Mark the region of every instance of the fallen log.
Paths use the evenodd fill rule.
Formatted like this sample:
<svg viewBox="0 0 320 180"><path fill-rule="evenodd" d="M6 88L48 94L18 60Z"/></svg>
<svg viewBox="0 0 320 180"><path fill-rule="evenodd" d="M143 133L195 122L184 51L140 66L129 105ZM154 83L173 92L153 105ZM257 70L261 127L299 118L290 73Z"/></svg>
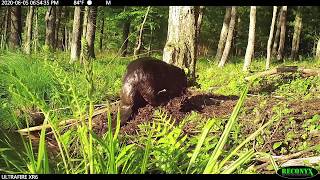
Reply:
<svg viewBox="0 0 320 180"><path fill-rule="evenodd" d="M25 133L35 131L39 131L43 128L48 129L46 128L51 128L51 125L49 124L45 124L47 125L42 125L26 128L17 130L17 132L24 134ZM67 119L69 120L64 120L58 123L58 126L61 126L68 125L77 123L81 120L79 119ZM108 107L102 107L104 108L96 109L94 112L92 116L93 117L94 117L105 112L109 109ZM116 102L110 104L110 109L112 111L116 108L119 102L120 101L116 101ZM86 115L85 119L86 121L89 117L90 116Z"/></svg>
<svg viewBox="0 0 320 180"><path fill-rule="evenodd" d="M276 74L292 72L296 72L311 76L320 76L320 69L308 69L300 67L300 68L296 66L281 66L283 67L278 67L274 69L269 70L258 73L251 76L245 77L245 80L248 81L253 80L257 78L263 77Z"/></svg>

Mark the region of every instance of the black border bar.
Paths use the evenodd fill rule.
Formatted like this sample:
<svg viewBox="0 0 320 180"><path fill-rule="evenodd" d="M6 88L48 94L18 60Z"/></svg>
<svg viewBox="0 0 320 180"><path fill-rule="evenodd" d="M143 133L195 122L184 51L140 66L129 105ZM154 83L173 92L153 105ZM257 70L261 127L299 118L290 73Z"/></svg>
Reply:
<svg viewBox="0 0 320 180"><path fill-rule="evenodd" d="M172 6L176 5L179 6L188 5L192 5L221 6L230 5L239 6L237 5L246 6L250 6L254 5L258 6L289 5L302 5L302 6L319 4L320 0L254 0L195 0L0 0L0 5L3 6L85 6L89 5L96 6Z"/></svg>

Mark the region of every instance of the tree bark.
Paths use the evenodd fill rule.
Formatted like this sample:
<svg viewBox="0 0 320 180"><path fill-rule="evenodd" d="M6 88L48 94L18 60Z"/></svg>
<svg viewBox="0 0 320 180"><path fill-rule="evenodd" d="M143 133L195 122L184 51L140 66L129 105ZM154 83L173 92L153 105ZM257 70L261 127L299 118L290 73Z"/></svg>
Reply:
<svg viewBox="0 0 320 180"><path fill-rule="evenodd" d="M196 7L196 12L195 12L196 17L195 18L197 27L196 25L196 47L197 45L196 52L196 56L198 56L200 52L200 38L201 28L203 16L204 8L204 6L198 6L200 7Z"/></svg>
<svg viewBox="0 0 320 180"><path fill-rule="evenodd" d="M67 23L69 19L69 10L67 6L64 6L62 10L61 15L63 17L65 17L63 23L63 27L61 28L62 32L61 33L62 39L61 46L62 50L67 51L68 51L69 47L68 48L69 43L67 42L69 42L69 38L70 38L68 35L68 27Z"/></svg>
<svg viewBox="0 0 320 180"><path fill-rule="evenodd" d="M38 48L38 8L35 7L34 11L35 23L33 33L34 33L33 38L33 42L34 42L33 44L34 48L34 52L37 52Z"/></svg>
<svg viewBox="0 0 320 180"><path fill-rule="evenodd" d="M281 26L280 36L279 45L278 51L277 58L278 61L282 61L283 60L284 52L285 39L286 27L286 18L287 10L287 6L283 6L282 8L282 10L283 8L280 20Z"/></svg>
<svg viewBox="0 0 320 180"><path fill-rule="evenodd" d="M123 43L121 47L121 56L124 57L127 55L128 43L130 41L128 41L130 30L130 20L126 20L123 24L123 28L122 41Z"/></svg>
<svg viewBox="0 0 320 180"><path fill-rule="evenodd" d="M80 55L81 39L81 28L82 18L81 7L77 6L74 11L73 29L72 34L71 51L71 58L70 63L72 63L77 60L78 60ZM70 35L69 38L70 40Z"/></svg>
<svg viewBox="0 0 320 180"><path fill-rule="evenodd" d="M99 48L100 46L100 52L102 52L103 47L103 43L104 29L105 19L104 14L102 14L102 18L100 30L100 43Z"/></svg>
<svg viewBox="0 0 320 180"><path fill-rule="evenodd" d="M87 29L86 40L88 44L88 56L91 58L95 58L94 45L95 38L96 26L96 22L98 7L96 6L90 6L89 9L88 20Z"/></svg>
<svg viewBox="0 0 320 180"><path fill-rule="evenodd" d="M31 49L32 33L32 24L34 12L34 6L30 6L29 9L28 16L27 14L26 26L27 30L26 31L26 35L25 50L26 54L31 54Z"/></svg>
<svg viewBox="0 0 320 180"><path fill-rule="evenodd" d="M192 84L196 81L195 71L196 51L196 30L197 26L196 21L195 6L170 6L169 9L168 30L167 41L163 53L163 59L165 62L173 64L181 68L188 68L189 83Z"/></svg>
<svg viewBox="0 0 320 180"><path fill-rule="evenodd" d="M89 6L85 6L84 14L83 17L82 32L82 37L86 37L87 31L88 20L89 12Z"/></svg>
<svg viewBox="0 0 320 180"><path fill-rule="evenodd" d="M80 41L81 41L81 47L80 58L80 62L82 65L84 58L85 55L87 56L88 54L88 49L83 49L88 47L83 43L87 43L86 37L87 39L87 33L88 27L87 29L88 23L89 10L89 6L85 6L84 9L83 17L82 28L82 37ZM85 54L83 53L87 53Z"/></svg>
<svg viewBox="0 0 320 180"><path fill-rule="evenodd" d="M198 6L200 7L196 7L195 15L196 17L195 16L196 24L196 43L195 43L197 47L196 50L196 56L198 56L200 47L200 38L201 28L203 16L204 8L204 6ZM191 65L194 66L196 65Z"/></svg>
<svg viewBox="0 0 320 180"><path fill-rule="evenodd" d="M6 9L6 14L4 29L5 27L4 32L4 44L7 44L8 43L9 35L11 27L11 9L12 8L8 7Z"/></svg>
<svg viewBox="0 0 320 180"><path fill-rule="evenodd" d="M231 47L232 40L233 36L234 26L235 28L236 12L236 7L234 6L232 6L231 14L231 18L229 26L227 38L225 46L222 57L221 58L220 62L218 66L221 67L223 67L225 64L229 54Z"/></svg>
<svg viewBox="0 0 320 180"><path fill-rule="evenodd" d="M150 56L151 56L152 47L153 39L153 30L151 27L150 32L150 38L148 47L148 51L147 55Z"/></svg>
<svg viewBox="0 0 320 180"><path fill-rule="evenodd" d="M283 9L284 8L280 7L280 10L278 14L277 21L276 33L275 36L272 48L271 57L274 57L276 55L279 41L280 31L281 26L281 22L280 20L282 16Z"/></svg>
<svg viewBox="0 0 320 180"><path fill-rule="evenodd" d="M320 60L320 37L318 40L316 51L316 58L319 62Z"/></svg>
<svg viewBox="0 0 320 180"><path fill-rule="evenodd" d="M148 6L144 19L140 27L139 35L137 40L136 47L134 50L134 56L137 58L140 53L142 47L143 31L144 25L146 21L148 14L150 10L150 6Z"/></svg>
<svg viewBox="0 0 320 180"><path fill-rule="evenodd" d="M273 6L273 12L272 21L271 23L269 36L267 46L267 53L266 66L266 70L270 69L271 53L271 48L274 32L274 28L276 19L277 11L277 6Z"/></svg>
<svg viewBox="0 0 320 180"><path fill-rule="evenodd" d="M55 25L56 17L56 6L49 6L47 11L46 14L45 18L46 24L46 32L45 45L49 47L51 51L52 50L53 50L55 46L55 29L56 23Z"/></svg>
<svg viewBox="0 0 320 180"><path fill-rule="evenodd" d="M293 59L297 59L298 51L299 50L300 36L302 28L302 20L301 7L298 7L295 18L294 32L292 42L292 46L290 58Z"/></svg>
<svg viewBox="0 0 320 180"><path fill-rule="evenodd" d="M59 42L60 44L59 37L60 25L61 21L60 20L62 16L61 15L62 11L62 7L60 6L56 6L56 12L55 27L55 43L54 48L58 48ZM65 18L64 16L63 18Z"/></svg>
<svg viewBox="0 0 320 180"><path fill-rule="evenodd" d="M229 26L231 15L231 7L227 7L226 10L226 12L224 18L223 25L221 30L220 37L218 45L217 52L215 58L216 60L220 60L222 56L223 51L225 46L225 44L227 37Z"/></svg>
<svg viewBox="0 0 320 180"><path fill-rule="evenodd" d="M248 38L248 44L246 49L245 60L243 68L243 71L248 71L253 57L254 52L255 34L256 15L256 6L251 6L250 15L249 33Z"/></svg>
<svg viewBox="0 0 320 180"><path fill-rule="evenodd" d="M11 48L16 49L14 48L19 48L21 47L22 39L21 32L22 34L22 25L21 10L21 6L15 6L11 7L11 26L10 39L9 44Z"/></svg>

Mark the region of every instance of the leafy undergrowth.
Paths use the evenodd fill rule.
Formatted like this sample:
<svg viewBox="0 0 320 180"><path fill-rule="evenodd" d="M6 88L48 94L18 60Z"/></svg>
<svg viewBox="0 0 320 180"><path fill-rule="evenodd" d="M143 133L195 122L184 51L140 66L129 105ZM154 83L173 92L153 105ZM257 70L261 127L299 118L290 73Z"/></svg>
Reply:
<svg viewBox="0 0 320 180"><path fill-rule="evenodd" d="M287 74L257 79L249 88L247 98L245 98L247 85L243 77L250 75L242 72L242 63L238 62L227 64L225 68L218 68L215 63L202 58L198 63L198 82L202 87L183 96L174 98L164 105L156 108L149 106L140 109L132 121L120 128L118 123L115 129L108 128L119 116L117 112L105 113L93 118L94 126L92 131L83 120L80 124L63 127L57 126L60 121L75 118L82 119L91 112L92 104L98 104L115 101L121 86L121 78L130 59L122 58L116 59L101 56L93 62L93 74L94 90L92 96L88 97L88 75L80 64L68 64L68 54L42 55L27 57L19 54L5 53L0 56L0 124L8 133L9 129L23 128L46 123L52 126L52 132L41 128L39 133L27 133L32 140L25 139L22 144L25 151L18 151L11 141L13 137L5 136L0 141L0 163L2 172L21 173L274 173L277 166L283 162L277 159L276 164L270 162L270 155L285 157L298 152L304 152L300 157L320 156L319 139L320 126L319 122L320 102L319 77L303 77L299 74ZM263 71L264 61L260 60L252 64L252 71ZM319 67L314 61L289 64L307 67ZM36 116L37 112L43 112L41 117Z"/></svg>

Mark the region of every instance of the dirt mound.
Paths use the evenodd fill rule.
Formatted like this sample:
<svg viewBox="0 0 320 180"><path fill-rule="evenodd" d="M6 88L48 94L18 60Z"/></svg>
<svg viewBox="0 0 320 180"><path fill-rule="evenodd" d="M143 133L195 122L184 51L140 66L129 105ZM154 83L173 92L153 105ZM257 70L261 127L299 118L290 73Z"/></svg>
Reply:
<svg viewBox="0 0 320 180"><path fill-rule="evenodd" d="M237 96L227 96L204 93L194 92L188 92L187 94L174 98L158 107L152 107L151 105L147 105L139 109L137 113L133 115L133 119L126 124L122 127L120 132L126 134L133 134L138 130L138 125L144 122L151 121L153 118L154 111L158 108L160 108L164 111L170 116L178 123L193 111L197 112L206 118L217 117L226 117L231 114L232 110L235 105L238 98ZM98 134L102 134L106 132L106 113L94 117L95 126L95 130ZM115 121L116 112L112 112L112 116Z"/></svg>

